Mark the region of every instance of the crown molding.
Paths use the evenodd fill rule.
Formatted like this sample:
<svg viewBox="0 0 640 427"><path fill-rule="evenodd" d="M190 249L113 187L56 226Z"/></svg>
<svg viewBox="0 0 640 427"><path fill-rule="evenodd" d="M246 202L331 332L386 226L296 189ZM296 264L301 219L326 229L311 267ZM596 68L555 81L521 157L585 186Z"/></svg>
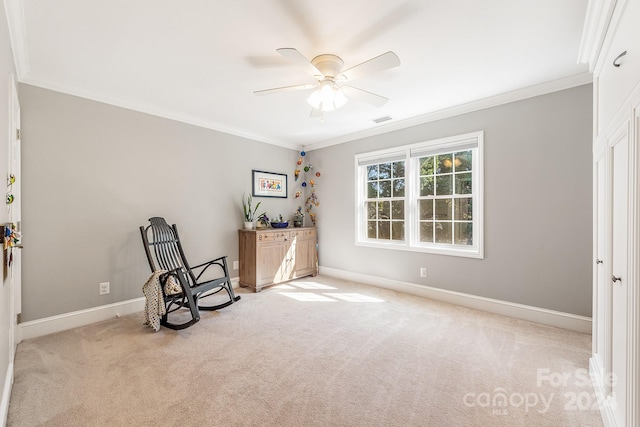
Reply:
<svg viewBox="0 0 640 427"><path fill-rule="evenodd" d="M589 0L582 35L578 58L578 63L585 63L589 64L589 70L593 72L598 57L601 51L608 28L615 8L619 0Z"/></svg>
<svg viewBox="0 0 640 427"><path fill-rule="evenodd" d="M229 127L213 121L203 120L176 110L168 109L122 97L115 97L98 92L67 85L62 85L36 76L28 72L19 82L91 100L185 123L264 143L298 151L302 149L310 151L382 134L455 116L509 103L566 89L592 83L592 75L588 73L583 73L502 94L476 101L433 112L428 114L404 120L382 124L373 128L339 137L306 145L268 139L261 135Z"/></svg>
<svg viewBox="0 0 640 427"><path fill-rule="evenodd" d="M260 142L298 151L302 148L302 145L283 141L272 140L260 135L226 126L216 122L194 117L179 111L161 107L148 103L146 103L124 97L113 96L98 92L69 85L55 83L43 78L39 78L28 72L20 82L50 90L123 108L164 118L236 136L258 142Z"/></svg>
<svg viewBox="0 0 640 427"><path fill-rule="evenodd" d="M7 23L9 31L9 36L17 75L19 81L27 74L29 70L28 53L26 39L24 12L21 0L4 0L4 5Z"/></svg>
<svg viewBox="0 0 640 427"><path fill-rule="evenodd" d="M592 74L586 72L567 77L505 93L464 104L444 109L416 117L385 124L377 127L336 138L323 141L303 146L305 151L310 151L382 134L419 125L476 111L538 96L593 83Z"/></svg>

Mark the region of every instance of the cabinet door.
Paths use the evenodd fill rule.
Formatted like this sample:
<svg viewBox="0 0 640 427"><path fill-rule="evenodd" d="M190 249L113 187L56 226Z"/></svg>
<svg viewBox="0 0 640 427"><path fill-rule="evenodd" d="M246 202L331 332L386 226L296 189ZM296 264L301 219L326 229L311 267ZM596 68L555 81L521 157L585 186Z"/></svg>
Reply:
<svg viewBox="0 0 640 427"><path fill-rule="evenodd" d="M612 293L611 316L611 372L613 376L611 383L611 392L612 406L617 425L626 425L627 393L627 369L628 347L627 331L628 323L628 287L629 279L627 265L628 248L629 164L629 139L628 124L625 123L612 140L610 145L611 185L611 214L612 224L611 248L612 252L611 261L611 281Z"/></svg>
<svg viewBox="0 0 640 427"><path fill-rule="evenodd" d="M262 285L281 282L287 278L288 274L289 264L286 258L286 242L275 242L262 243L258 245L258 257L257 255L258 271L256 281L258 285Z"/></svg>
<svg viewBox="0 0 640 427"><path fill-rule="evenodd" d="M612 35L611 40L598 77L596 86L598 103L597 126L597 133L600 134L618 111L638 83L638 77L640 73L640 26L638 22L640 18L640 1L632 0L625 2L617 2L625 6L624 13ZM628 53L617 59L615 59L624 52ZM614 61L619 65L615 66Z"/></svg>
<svg viewBox="0 0 640 427"><path fill-rule="evenodd" d="M303 239L296 242L295 249L294 267L295 275L298 277L310 274L315 271L315 240L309 239Z"/></svg>

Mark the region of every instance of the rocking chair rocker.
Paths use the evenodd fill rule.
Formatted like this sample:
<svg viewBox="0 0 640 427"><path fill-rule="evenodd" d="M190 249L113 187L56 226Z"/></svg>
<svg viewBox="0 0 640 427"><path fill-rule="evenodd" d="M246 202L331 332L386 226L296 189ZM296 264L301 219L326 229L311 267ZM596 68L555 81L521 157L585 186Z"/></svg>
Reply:
<svg viewBox="0 0 640 427"><path fill-rule="evenodd" d="M146 227L141 226L140 230L148 261L152 272L163 270L167 271L159 276L166 312L160 319L160 324L171 329L177 330L187 328L200 320L199 310L217 310L225 307L239 300L241 296L235 296L228 272L226 256L220 257L192 268L187 261L178 234L176 225L169 226L164 218L158 217L149 218L150 225ZM191 319L183 323L173 323L168 320L169 314L183 308L189 308ZM228 298L218 305L199 305L200 299L213 296L223 290L227 293ZM165 286L170 277L174 278L181 288L177 293L167 293ZM212 271L207 272L207 279L203 280L203 275L210 267L217 272L216 278L210 279Z"/></svg>

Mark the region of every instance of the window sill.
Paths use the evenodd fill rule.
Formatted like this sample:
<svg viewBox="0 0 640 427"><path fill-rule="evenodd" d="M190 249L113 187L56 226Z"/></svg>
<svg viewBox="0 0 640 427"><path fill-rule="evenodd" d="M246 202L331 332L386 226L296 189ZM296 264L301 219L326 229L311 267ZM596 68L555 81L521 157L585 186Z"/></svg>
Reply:
<svg viewBox="0 0 640 427"><path fill-rule="evenodd" d="M450 246L432 247L434 246L411 246L405 243L399 243L371 241L356 241L355 246L383 249L404 251L426 253L440 255L462 257L480 259L484 259L483 251L478 248L466 248Z"/></svg>

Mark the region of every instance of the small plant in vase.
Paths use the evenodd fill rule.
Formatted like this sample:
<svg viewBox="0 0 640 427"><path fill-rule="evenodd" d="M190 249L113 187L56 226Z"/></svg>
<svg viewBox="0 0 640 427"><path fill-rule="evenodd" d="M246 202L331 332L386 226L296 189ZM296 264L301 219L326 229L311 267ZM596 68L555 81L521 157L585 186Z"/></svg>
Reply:
<svg viewBox="0 0 640 427"><path fill-rule="evenodd" d="M302 227L303 225L304 218L304 214L300 205L296 211L295 210L293 222L294 222L294 227Z"/></svg>
<svg viewBox="0 0 640 427"><path fill-rule="evenodd" d="M267 212L263 213L257 218L257 222L256 227L261 229L266 228L270 225L270 220L266 214L266 213Z"/></svg>
<svg viewBox="0 0 640 427"><path fill-rule="evenodd" d="M256 216L256 213L261 203L262 202L258 202L253 208L252 205L252 197L250 193L245 202L244 195L243 199L244 225L245 229L253 229L253 223L257 217L261 217L264 213Z"/></svg>

